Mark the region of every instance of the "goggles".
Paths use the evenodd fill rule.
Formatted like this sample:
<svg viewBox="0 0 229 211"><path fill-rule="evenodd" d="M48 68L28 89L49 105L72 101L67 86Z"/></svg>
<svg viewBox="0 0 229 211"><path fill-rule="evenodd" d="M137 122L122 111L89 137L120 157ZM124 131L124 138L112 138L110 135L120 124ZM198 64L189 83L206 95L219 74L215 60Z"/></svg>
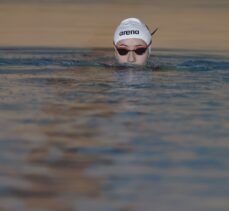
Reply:
<svg viewBox="0 0 229 211"><path fill-rule="evenodd" d="M125 47L117 47L115 44L115 47L120 56L124 56L126 55L131 51L135 53L137 55L141 55L145 54L146 50L148 49L151 44L151 41L150 44L144 47L139 47L133 50L130 50Z"/></svg>

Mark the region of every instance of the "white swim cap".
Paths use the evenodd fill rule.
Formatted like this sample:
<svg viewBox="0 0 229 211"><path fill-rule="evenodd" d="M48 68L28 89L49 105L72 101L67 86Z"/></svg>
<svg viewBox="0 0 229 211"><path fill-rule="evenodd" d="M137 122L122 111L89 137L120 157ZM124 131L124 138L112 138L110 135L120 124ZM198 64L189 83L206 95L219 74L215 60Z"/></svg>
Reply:
<svg viewBox="0 0 229 211"><path fill-rule="evenodd" d="M114 34L114 44L116 44L121 40L125 39L134 38L142 39L147 45L151 43L152 38L151 34L149 30L145 24L143 22L136 18L129 18L124 20L123 20L116 29L115 33Z"/></svg>

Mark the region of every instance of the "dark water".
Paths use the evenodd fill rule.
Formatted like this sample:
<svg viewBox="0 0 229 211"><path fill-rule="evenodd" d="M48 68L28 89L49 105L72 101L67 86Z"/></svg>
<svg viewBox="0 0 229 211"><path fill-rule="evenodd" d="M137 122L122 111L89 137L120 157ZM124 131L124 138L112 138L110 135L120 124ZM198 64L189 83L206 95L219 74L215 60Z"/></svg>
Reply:
<svg viewBox="0 0 229 211"><path fill-rule="evenodd" d="M33 211L60 210L137 211L141 210L172 211L229 211L229 62L228 55L215 56L190 51L160 50L154 51L150 62L146 68L124 67L115 65L112 51L108 49L88 49L0 48L0 55L0 210L26 210Z"/></svg>

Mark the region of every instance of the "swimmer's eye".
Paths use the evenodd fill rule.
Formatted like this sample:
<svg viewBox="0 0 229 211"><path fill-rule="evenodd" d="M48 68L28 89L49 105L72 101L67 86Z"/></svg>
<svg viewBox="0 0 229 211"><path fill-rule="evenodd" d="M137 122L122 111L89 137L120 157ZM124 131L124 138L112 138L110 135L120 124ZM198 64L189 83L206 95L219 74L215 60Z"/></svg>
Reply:
<svg viewBox="0 0 229 211"><path fill-rule="evenodd" d="M148 47L141 47L134 50L131 50L124 48L120 48L116 47L117 51L118 51L119 55L123 56L128 54L129 52L130 51L136 52L134 53L138 55L143 55L146 51Z"/></svg>
<svg viewBox="0 0 229 211"><path fill-rule="evenodd" d="M135 49L135 53L138 55L143 55L146 51L148 47L143 47Z"/></svg>
<svg viewBox="0 0 229 211"><path fill-rule="evenodd" d="M122 48L116 48L119 54L119 55L123 56L128 54L129 50Z"/></svg>

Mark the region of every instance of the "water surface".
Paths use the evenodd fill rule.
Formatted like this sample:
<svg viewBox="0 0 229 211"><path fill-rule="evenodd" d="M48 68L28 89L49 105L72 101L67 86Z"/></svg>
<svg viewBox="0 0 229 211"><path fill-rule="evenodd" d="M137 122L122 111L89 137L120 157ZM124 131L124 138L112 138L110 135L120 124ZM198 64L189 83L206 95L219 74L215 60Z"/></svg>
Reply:
<svg viewBox="0 0 229 211"><path fill-rule="evenodd" d="M229 131L229 65L228 54L215 55L201 52L155 49L146 68L118 66L113 59L112 49L36 48L0 48L0 210L75 210L124 211L128 210L193 211L227 211L229 207L228 199L229 195L229 147L228 143Z"/></svg>

